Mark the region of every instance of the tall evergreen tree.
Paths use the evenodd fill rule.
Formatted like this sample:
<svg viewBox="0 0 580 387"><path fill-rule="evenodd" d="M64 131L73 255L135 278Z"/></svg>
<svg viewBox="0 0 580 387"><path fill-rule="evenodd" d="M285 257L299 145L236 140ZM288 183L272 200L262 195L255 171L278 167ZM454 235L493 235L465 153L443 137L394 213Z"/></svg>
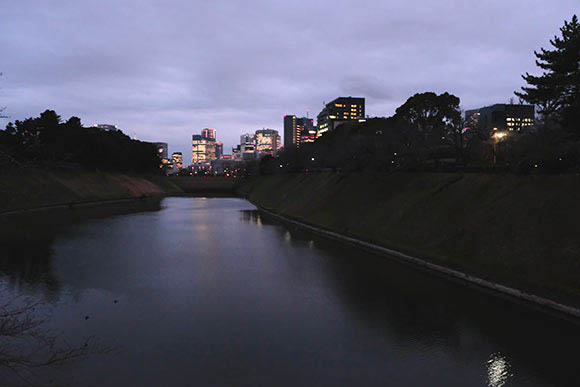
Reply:
<svg viewBox="0 0 580 387"><path fill-rule="evenodd" d="M554 49L550 50L541 48L540 52L534 51L537 66L544 70L542 76L534 76L527 73L521 77L528 83L528 87L522 87L522 91L514 93L527 102L538 106L538 112L545 116L554 118L561 123L564 128L580 134L580 24L575 14L569 22L564 20L564 26L560 28L561 37L555 36L550 42Z"/></svg>

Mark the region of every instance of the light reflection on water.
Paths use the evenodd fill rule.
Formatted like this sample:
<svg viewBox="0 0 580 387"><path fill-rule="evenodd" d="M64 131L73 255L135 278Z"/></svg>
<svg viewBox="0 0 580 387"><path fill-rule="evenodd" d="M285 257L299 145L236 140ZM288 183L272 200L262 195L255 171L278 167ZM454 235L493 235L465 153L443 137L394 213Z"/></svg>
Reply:
<svg viewBox="0 0 580 387"><path fill-rule="evenodd" d="M0 265L0 287L22 295L45 295L54 312L53 326L72 340L91 334L125 349L123 353L111 358L90 359L66 369L77 385L113 386L126 385L357 385L432 386L577 385L575 354L580 345L578 327L520 306L429 275L291 227L283 226L260 214L248 202L238 199L170 198L148 212L80 221L53 228L48 221L34 221L42 226L23 238L2 238Z"/></svg>
<svg viewBox="0 0 580 387"><path fill-rule="evenodd" d="M488 376L488 387L500 387L504 386L507 382L510 376L510 364L501 354L497 353L498 354L492 354L490 358L487 362Z"/></svg>

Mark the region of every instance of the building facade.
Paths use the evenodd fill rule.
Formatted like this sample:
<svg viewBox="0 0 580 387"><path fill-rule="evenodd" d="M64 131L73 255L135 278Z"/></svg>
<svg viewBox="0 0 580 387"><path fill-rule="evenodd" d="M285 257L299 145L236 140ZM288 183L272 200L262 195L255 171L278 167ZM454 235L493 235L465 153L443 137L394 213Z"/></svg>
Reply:
<svg viewBox="0 0 580 387"><path fill-rule="evenodd" d="M259 157L268 154L275 156L278 152L281 146L281 139L279 135L277 130L269 129L260 129L255 131L255 154Z"/></svg>
<svg viewBox="0 0 580 387"><path fill-rule="evenodd" d="M324 134L325 132L334 130L340 124L348 121L364 119L365 117L365 99L356 97L339 97L334 100L326 104L323 110L319 114L317 118L318 129L317 134L318 137Z"/></svg>
<svg viewBox="0 0 580 387"><path fill-rule="evenodd" d="M221 142L216 142L215 149L215 155L216 159L221 159L223 155L223 143Z"/></svg>
<svg viewBox="0 0 580 387"><path fill-rule="evenodd" d="M294 147L299 148L303 141L302 142L303 136L307 142L310 142L310 135L312 131L315 131L313 120L307 117L298 118L294 115L284 115L284 148Z"/></svg>
<svg viewBox="0 0 580 387"><path fill-rule="evenodd" d="M300 119L293 115L285 115L283 120L284 128L284 148L299 147L300 143L301 128L301 124Z"/></svg>
<svg viewBox="0 0 580 387"><path fill-rule="evenodd" d="M315 141L317 137L317 129L314 124L313 119L306 117L301 118L303 128L300 134L300 143L302 144L307 143L311 143Z"/></svg>
<svg viewBox="0 0 580 387"><path fill-rule="evenodd" d="M192 164L196 164L209 165L211 161L216 159L216 144L215 140L211 140L200 135L192 135Z"/></svg>
<svg viewBox="0 0 580 387"><path fill-rule="evenodd" d="M209 141L216 141L216 130L212 128L203 128L201 131L201 138Z"/></svg>
<svg viewBox="0 0 580 387"><path fill-rule="evenodd" d="M156 146L156 147L158 155L161 160L168 160L168 144L163 142L157 142L153 144Z"/></svg>
<svg viewBox="0 0 580 387"><path fill-rule="evenodd" d="M476 128L489 134L495 131L505 131L519 133L529 130L534 125L535 119L535 109L534 105L515 104L497 104L477 109L467 110L465 113L466 127L470 129Z"/></svg>
<svg viewBox="0 0 580 387"><path fill-rule="evenodd" d="M180 170L183 168L183 157L181 152L176 152L172 153L172 162L175 169Z"/></svg>

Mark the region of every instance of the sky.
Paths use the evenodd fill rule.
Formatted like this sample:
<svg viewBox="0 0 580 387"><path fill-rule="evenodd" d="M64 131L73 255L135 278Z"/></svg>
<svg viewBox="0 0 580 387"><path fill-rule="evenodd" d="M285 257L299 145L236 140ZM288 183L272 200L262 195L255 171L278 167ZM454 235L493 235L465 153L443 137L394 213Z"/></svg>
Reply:
<svg viewBox="0 0 580 387"><path fill-rule="evenodd" d="M366 97L366 115L389 116L414 93L429 91L452 93L460 98L462 108L466 109L507 102L524 83L520 75L526 72L538 74L533 51L549 45L549 41L573 14L580 14L580 0L458 0L352 1L252 0L242 1L122 0L18 1L0 0L0 105L11 119L0 119L2 128L10 121L35 116L47 109L55 110L63 119L78 115L85 126L104 123L115 124L127 134L145 141L168 142L170 152L183 151L184 161L189 159L191 137L205 127L215 128L227 154L238 143L241 134L264 128L276 129L283 135L283 115L288 114L315 117L326 103L339 96Z"/></svg>

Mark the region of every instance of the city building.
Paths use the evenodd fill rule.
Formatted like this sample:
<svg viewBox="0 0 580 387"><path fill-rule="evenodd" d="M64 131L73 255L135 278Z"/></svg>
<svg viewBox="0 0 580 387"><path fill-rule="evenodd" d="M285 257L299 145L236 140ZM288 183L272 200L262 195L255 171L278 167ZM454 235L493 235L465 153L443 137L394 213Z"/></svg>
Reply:
<svg viewBox="0 0 580 387"><path fill-rule="evenodd" d="M313 123L313 119L306 117L301 118L303 128L300 135L300 143L302 144L307 143L311 143L315 141L317 137L317 129Z"/></svg>
<svg viewBox="0 0 580 387"><path fill-rule="evenodd" d="M232 159L236 161L240 161L242 160L241 145L238 145L234 148L232 148Z"/></svg>
<svg viewBox="0 0 580 387"><path fill-rule="evenodd" d="M496 104L478 109L466 110L465 114L466 128L470 129L477 128L489 134L494 131L507 131L519 133L531 128L535 121L535 110L534 105L516 104Z"/></svg>
<svg viewBox="0 0 580 387"><path fill-rule="evenodd" d="M223 143L221 142L216 142L215 147L215 155L216 159L221 159L223 155Z"/></svg>
<svg viewBox="0 0 580 387"><path fill-rule="evenodd" d="M166 143L161 142L157 142L153 144L156 146L157 152L161 160L168 160L168 144Z"/></svg>
<svg viewBox="0 0 580 387"><path fill-rule="evenodd" d="M295 147L299 147L300 141L301 129L299 125L299 119L294 115L285 115L283 120L284 128L284 147L286 148Z"/></svg>
<svg viewBox="0 0 580 387"><path fill-rule="evenodd" d="M334 100L326 104L324 108L320 113L317 118L318 131L317 134L318 137L324 134L325 132L333 130L342 123L353 120L360 120L365 118L365 99L356 97L339 97Z"/></svg>
<svg viewBox="0 0 580 387"><path fill-rule="evenodd" d="M216 141L216 130L211 128L203 128L201 131L201 138L209 141Z"/></svg>
<svg viewBox="0 0 580 387"><path fill-rule="evenodd" d="M286 148L293 147L299 148L304 135L306 142L310 142L310 134L315 130L313 120L307 117L299 118L293 115L284 115L284 145ZM316 133L314 133L314 140L316 137Z"/></svg>
<svg viewBox="0 0 580 387"><path fill-rule="evenodd" d="M200 135L192 135L192 164L197 165L210 165L210 162L218 158L218 151L220 155L223 151L223 144L220 142L216 142L216 130L211 128L203 128Z"/></svg>
<svg viewBox="0 0 580 387"><path fill-rule="evenodd" d="M108 124L98 124L93 126L96 127L104 131L115 131L119 130L117 126L116 125Z"/></svg>
<svg viewBox="0 0 580 387"><path fill-rule="evenodd" d="M280 148L281 146L281 139L279 135L277 130L269 129L260 129L255 131L255 153L258 158L264 155L269 154L275 156Z"/></svg>
<svg viewBox="0 0 580 387"><path fill-rule="evenodd" d="M255 134L247 133L240 136L240 145L244 145L245 144L249 145L253 145L255 141Z"/></svg>
<svg viewBox="0 0 580 387"><path fill-rule="evenodd" d="M172 153L172 162L175 169L180 170L183 168L183 157L181 152L176 152Z"/></svg>
<svg viewBox="0 0 580 387"><path fill-rule="evenodd" d="M240 159L245 161L252 160L256 158L255 147L255 141L256 135L248 133L240 136L240 144L239 148L240 154Z"/></svg>

